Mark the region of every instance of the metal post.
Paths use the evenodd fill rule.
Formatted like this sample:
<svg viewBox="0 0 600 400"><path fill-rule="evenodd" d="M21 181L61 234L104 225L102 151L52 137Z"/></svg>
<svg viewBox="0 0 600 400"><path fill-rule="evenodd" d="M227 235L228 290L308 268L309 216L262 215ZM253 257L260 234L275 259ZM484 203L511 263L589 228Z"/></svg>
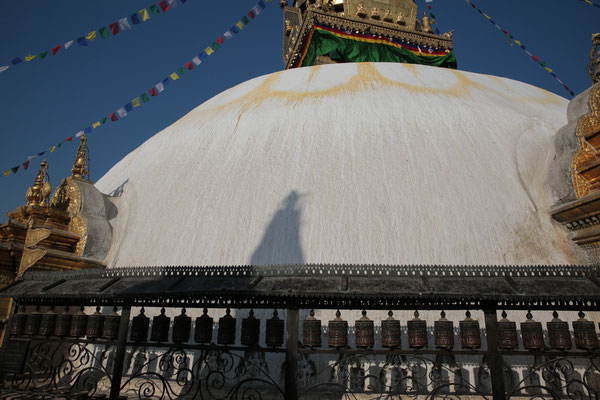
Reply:
<svg viewBox="0 0 600 400"><path fill-rule="evenodd" d="M285 398L289 400L293 400L297 399L297 380L298 358L298 342L299 320L299 313L298 309L287 309L287 323L286 348L285 371Z"/></svg>
<svg viewBox="0 0 600 400"><path fill-rule="evenodd" d="M490 370L492 387L493 399L496 400L506 400L506 392L504 383L503 360L498 348L499 344L498 325L496 311L495 307L485 307L484 309L487 343L488 359Z"/></svg>
<svg viewBox="0 0 600 400"><path fill-rule="evenodd" d="M119 396L123 371L125 356L127 338L130 318L131 306L123 306L119 327L118 339L115 360L112 374L111 385L110 398L115 399Z"/></svg>

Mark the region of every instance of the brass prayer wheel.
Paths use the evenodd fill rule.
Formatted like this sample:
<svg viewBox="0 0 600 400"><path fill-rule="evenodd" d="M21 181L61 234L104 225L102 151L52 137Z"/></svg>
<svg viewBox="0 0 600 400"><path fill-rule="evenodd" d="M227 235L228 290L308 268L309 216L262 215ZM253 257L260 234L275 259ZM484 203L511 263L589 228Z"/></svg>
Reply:
<svg viewBox="0 0 600 400"><path fill-rule="evenodd" d="M95 313L89 316L87 320L86 335L88 339L96 339L101 337L102 335L104 323L104 316L100 312L100 307L97 305Z"/></svg>
<svg viewBox="0 0 600 400"><path fill-rule="evenodd" d="M426 321L419 319L419 312L415 310L413 319L407 322L408 332L408 342L410 347L418 349L423 348L428 346L427 328Z"/></svg>
<svg viewBox="0 0 600 400"><path fill-rule="evenodd" d="M284 337L284 321L278 318L278 313L276 308L273 313L273 318L266 320L266 335L265 342L268 347L280 347L283 345Z"/></svg>
<svg viewBox="0 0 600 400"><path fill-rule="evenodd" d="M27 318L26 309L24 305L20 311L13 315L12 320L12 324L11 328L10 335L18 337L24 335Z"/></svg>
<svg viewBox="0 0 600 400"><path fill-rule="evenodd" d="M439 349L443 349L448 350L452 349L454 345L454 337L453 322L446 319L446 314L443 310L441 313L441 318L437 321L434 322L434 337L435 347Z"/></svg>
<svg viewBox="0 0 600 400"><path fill-rule="evenodd" d="M138 315L132 319L131 331L130 336L130 340L136 342L143 342L147 341L148 337L149 323L149 318L145 314L145 309L142 307Z"/></svg>
<svg viewBox="0 0 600 400"><path fill-rule="evenodd" d="M523 341L524 348L534 351L539 350L543 350L545 346L544 341L542 324L539 322L533 320L533 316L529 310L526 316L527 320L521 324L521 330Z"/></svg>
<svg viewBox="0 0 600 400"><path fill-rule="evenodd" d="M338 348L342 348L347 347L347 341L348 325L347 321L341 320L341 314L338 309L336 312L336 317L332 320L330 320L328 325L329 329L328 343L329 347Z"/></svg>
<svg viewBox="0 0 600 400"><path fill-rule="evenodd" d="M42 315L40 324L39 333L40 335L48 337L53 335L55 330L56 316L57 316L54 311L54 307L50 307L49 311Z"/></svg>
<svg viewBox="0 0 600 400"><path fill-rule="evenodd" d="M231 309L227 308L226 315L219 319L219 323L217 335L217 340L218 344L228 345L235 344L236 328L236 319L230 315L230 310Z"/></svg>
<svg viewBox="0 0 600 400"><path fill-rule="evenodd" d="M56 318L54 336L60 337L64 337L68 336L71 324L72 316L69 312L69 308L70 307L66 306L62 314L58 314Z"/></svg>
<svg viewBox="0 0 600 400"><path fill-rule="evenodd" d="M507 350L515 350L518 346L518 340L517 336L516 323L507 319L507 314L504 310L501 315L502 319L498 321L498 335L499 339L498 346L500 349Z"/></svg>
<svg viewBox="0 0 600 400"><path fill-rule="evenodd" d="M80 338L84 336L86 332L87 316L84 312L84 308L85 307L81 306L80 311L72 316L71 323L69 331L69 337Z"/></svg>
<svg viewBox="0 0 600 400"><path fill-rule="evenodd" d="M461 344L462 348L471 349L477 349L481 347L481 338L479 322L480 321L472 319L470 311L467 310L465 319L459 322L460 333L461 337Z"/></svg>
<svg viewBox="0 0 600 400"><path fill-rule="evenodd" d="M357 348L372 348L374 345L374 322L366 317L367 312L363 309L361 318L355 321L355 340Z"/></svg>
<svg viewBox="0 0 600 400"><path fill-rule="evenodd" d="M563 321L558 318L558 314L555 310L553 313L553 319L547 323L547 327L550 347L554 349L561 350L569 350L572 346L571 337L570 335L568 323Z"/></svg>
<svg viewBox="0 0 600 400"><path fill-rule="evenodd" d="M102 337L104 339L111 340L116 340L118 337L120 322L120 317L117 311L117 307L115 306L112 311L110 315L105 316Z"/></svg>
<svg viewBox="0 0 600 400"><path fill-rule="evenodd" d="M382 347L389 348L397 348L401 347L401 330L400 321L393 318L393 312L390 310L388 313L388 318L381 323L382 329Z"/></svg>
<svg viewBox="0 0 600 400"><path fill-rule="evenodd" d="M317 347L321 346L321 321L316 319L314 316L315 314L314 310L311 309L308 317L304 320L302 325L303 345L306 347Z"/></svg>
<svg viewBox="0 0 600 400"><path fill-rule="evenodd" d="M241 344L245 346L254 346L258 344L260 336L260 320L255 318L253 309L250 309L248 317L242 320L241 340Z"/></svg>
<svg viewBox="0 0 600 400"><path fill-rule="evenodd" d="M170 323L170 318L165 315L165 308L163 307L159 315L154 317L153 320L151 334L151 341L158 342L168 342L169 331Z"/></svg>
<svg viewBox="0 0 600 400"><path fill-rule="evenodd" d="M599 345L597 333L596 334L594 323L585 319L585 315L581 310L578 315L580 319L572 322L574 332L575 344L578 349L590 350L597 349Z"/></svg>
<svg viewBox="0 0 600 400"><path fill-rule="evenodd" d="M172 341L176 343L184 343L188 342L190 338L191 324L191 318L186 315L186 309L182 307L181 314L175 317L174 320L172 337Z"/></svg>
<svg viewBox="0 0 600 400"><path fill-rule="evenodd" d="M197 343L212 343L213 323L213 318L207 315L208 309L204 307L203 314L201 317L196 318L195 323L195 328L194 341Z"/></svg>
<svg viewBox="0 0 600 400"><path fill-rule="evenodd" d="M38 335L42 315L39 311L39 306L37 306L34 312L27 315L27 319L25 327L25 335L29 336Z"/></svg>

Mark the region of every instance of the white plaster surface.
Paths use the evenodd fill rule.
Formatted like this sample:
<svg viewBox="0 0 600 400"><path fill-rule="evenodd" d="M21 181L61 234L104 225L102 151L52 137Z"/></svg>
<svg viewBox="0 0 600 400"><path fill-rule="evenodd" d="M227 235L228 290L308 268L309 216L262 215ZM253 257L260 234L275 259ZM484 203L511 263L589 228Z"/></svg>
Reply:
<svg viewBox="0 0 600 400"><path fill-rule="evenodd" d="M548 210L552 202L546 180L554 151L552 137L566 122L567 100L541 89L504 78L425 66L363 63L326 65L279 72L247 81L212 98L140 146L112 168L95 186L107 194L121 188L120 196L113 199L119 214L110 221L114 229L113 244L107 260L109 267L156 265L210 265L327 263L406 264L578 264L586 262L561 227L551 221Z"/></svg>

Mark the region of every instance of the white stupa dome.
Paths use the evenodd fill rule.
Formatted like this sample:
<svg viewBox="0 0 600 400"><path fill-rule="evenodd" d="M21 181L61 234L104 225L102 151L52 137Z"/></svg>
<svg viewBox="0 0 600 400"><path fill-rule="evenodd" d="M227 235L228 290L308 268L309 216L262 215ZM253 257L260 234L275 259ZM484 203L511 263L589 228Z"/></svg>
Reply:
<svg viewBox="0 0 600 400"><path fill-rule="evenodd" d="M562 227L552 221L548 211L553 202L546 180L554 153L553 136L566 122L567 100L536 87L503 78L440 68L403 64L363 63L327 65L288 70L253 79L217 95L144 143L118 163L96 185L101 191L115 195L113 200L118 210L111 222L114 230L112 247L106 261L109 267L155 265L211 265L333 263L412 264L579 264L586 261Z"/></svg>

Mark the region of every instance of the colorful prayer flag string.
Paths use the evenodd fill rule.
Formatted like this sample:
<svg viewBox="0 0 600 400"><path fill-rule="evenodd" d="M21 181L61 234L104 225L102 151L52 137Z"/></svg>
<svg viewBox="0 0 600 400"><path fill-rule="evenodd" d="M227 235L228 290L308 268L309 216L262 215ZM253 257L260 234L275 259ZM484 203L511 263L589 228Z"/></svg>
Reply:
<svg viewBox="0 0 600 400"><path fill-rule="evenodd" d="M527 50L526 46L520 41L514 38L509 32L505 30L496 23L490 16L485 13L480 9L470 0L465 0L466 3L471 5L472 8L476 10L482 15L495 27L506 35L508 39L516 44L529 56L537 63L542 67L557 81L568 91L571 96L575 96L575 94L566 84L562 82L548 65L537 57Z"/></svg>
<svg viewBox="0 0 600 400"><path fill-rule="evenodd" d="M251 21L245 16L230 28L203 51L172 73L153 86L148 90L121 107L82 130L46 150L27 157L27 161L21 164L3 171L3 174L7 177L18 172L21 167L24 171L28 169L30 161L45 154L47 151L53 153L64 144L72 141L73 137L81 137L84 133L88 134L105 124L109 120L114 123L125 117L136 108L150 101L150 98L155 96L164 91L170 82L180 79L183 74L193 70L202 63L202 61L219 49L225 43L225 39L229 40L233 38L233 34L238 34ZM248 12L254 15L253 19L261 13L266 7L266 3L270 3L272 0L259 0L257 4ZM168 0L168 5L172 7L176 0ZM178 0L183 3L186 0ZM216 44L216 47L210 47Z"/></svg>
<svg viewBox="0 0 600 400"><path fill-rule="evenodd" d="M97 29L68 42L63 45L58 45L47 51L42 52L38 54L30 54L25 57L16 57L11 61L10 65L0 66L0 73L1 73L16 65L23 63L23 58L27 63L35 59L43 60L50 52L54 55L58 54L59 50L63 47L67 50L75 41L79 46L87 47L98 37L102 38L103 40L116 35L120 32L131 29L132 25L136 25L140 24L140 17L143 22L147 21L150 17L146 8L138 12L126 17L120 19L106 26ZM170 0L167 5L166 0L162 0L159 4L160 6L163 2L165 7L161 7L163 13L172 8L177 7L177 1L184 5L188 0ZM155 5L149 6L155 15L160 13L159 7Z"/></svg>
<svg viewBox="0 0 600 400"><path fill-rule="evenodd" d="M578 1L584 2L590 5L600 8L600 5L596 3L589 0L580 0Z"/></svg>
<svg viewBox="0 0 600 400"><path fill-rule="evenodd" d="M426 7L429 11L430 17L430 24L436 24L436 18L432 11L432 8L433 0L425 0L426 4ZM434 33L438 35L440 35L441 34L439 30L436 25L434 32Z"/></svg>

